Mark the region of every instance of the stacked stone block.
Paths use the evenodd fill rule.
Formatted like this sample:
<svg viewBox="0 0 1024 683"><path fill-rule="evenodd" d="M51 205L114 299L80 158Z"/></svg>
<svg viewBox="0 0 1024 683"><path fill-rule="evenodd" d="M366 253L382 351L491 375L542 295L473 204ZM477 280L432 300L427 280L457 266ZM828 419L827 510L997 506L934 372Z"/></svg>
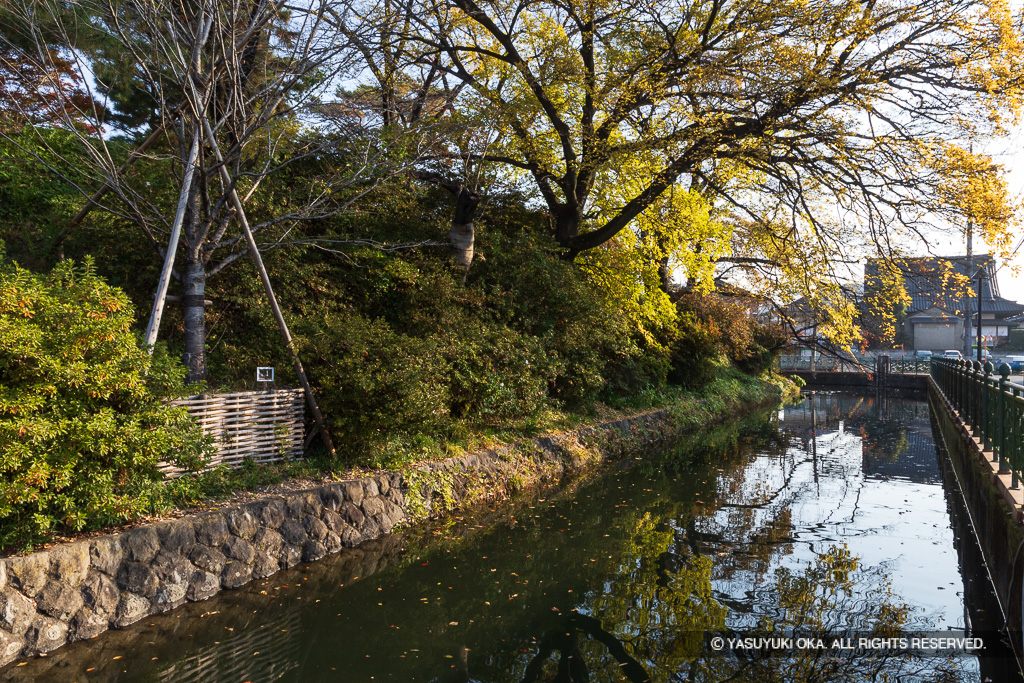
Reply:
<svg viewBox="0 0 1024 683"><path fill-rule="evenodd" d="M406 518L399 474L386 475L337 483L284 496L275 496L233 507L160 522L116 534L79 541L26 556L0 560L0 665L23 656L49 652L68 642L90 638L110 628L124 627L150 615L172 609L188 601L202 601L224 589L235 588L303 562L310 562L386 533Z"/></svg>

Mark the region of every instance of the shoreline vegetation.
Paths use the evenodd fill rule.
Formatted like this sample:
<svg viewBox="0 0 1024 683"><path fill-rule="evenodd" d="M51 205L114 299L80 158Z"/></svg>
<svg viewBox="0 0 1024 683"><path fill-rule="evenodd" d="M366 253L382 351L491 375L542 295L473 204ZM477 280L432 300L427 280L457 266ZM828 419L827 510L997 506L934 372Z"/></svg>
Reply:
<svg viewBox="0 0 1024 683"><path fill-rule="evenodd" d="M446 460L490 450L517 449L535 439L573 437L589 429L616 422L626 422L664 411L668 413L665 430L678 437L742 416L773 403L794 400L800 395L800 388L787 378L770 373L755 377L725 366L717 378L701 390L672 389L644 394L621 401L616 408L603 403L595 405L589 413L553 411L541 427L533 422L497 431L479 432L459 444L445 444L432 450L424 450L419 458L410 458L407 453L377 468L361 466L340 467L321 450L315 450L306 459L280 463L255 465L250 463L233 470L222 467L163 481L159 493L152 498L154 508L125 523L90 529L74 534L53 534L44 542L19 550L26 552L49 549L61 544L127 530L166 519L177 518L356 478L393 474L403 475L415 485L419 470ZM506 493L550 480L552 473L538 470L519 480L506 482ZM577 472L601 460L600 447L584 449ZM461 500L458 508L484 500L486 496ZM17 549L5 548L0 553L1 558L20 554ZM439 515L435 508L431 513L416 516L412 521ZM452 511L442 508L441 515Z"/></svg>
<svg viewBox="0 0 1024 683"><path fill-rule="evenodd" d="M283 301L298 350L337 450L333 457L316 442L306 450L306 461L281 467L249 466L163 480L160 462L190 473L202 472L213 454L213 443L171 398L251 388L256 366L276 365L278 387L299 384L254 272L242 266L208 289L205 381L192 382L181 308L166 311L167 332L149 353L139 334L152 299L144 247L133 243L131 225L104 221L67 236L64 260L34 249L42 235L0 216L0 241L13 237L0 252L0 552L15 552L101 528L115 528L247 489L277 485L287 479L323 479L360 471L390 470L678 404L699 425L704 396L711 411L751 390L746 377L770 376L774 359L789 340L780 324L758 319L747 299L694 287L663 290L657 281L645 283L611 263L564 259L546 236L542 214L505 206L491 211L476 245L487 252L468 272L453 268L447 255L423 248L398 251L358 250L340 257L307 247L269 251L265 264ZM362 234L380 237L402 230L410 242L437 229L423 214L436 199L405 187L408 212L402 213L401 193L392 193L385 231L379 215L360 218ZM37 216L29 222L46 232L62 225Z"/></svg>

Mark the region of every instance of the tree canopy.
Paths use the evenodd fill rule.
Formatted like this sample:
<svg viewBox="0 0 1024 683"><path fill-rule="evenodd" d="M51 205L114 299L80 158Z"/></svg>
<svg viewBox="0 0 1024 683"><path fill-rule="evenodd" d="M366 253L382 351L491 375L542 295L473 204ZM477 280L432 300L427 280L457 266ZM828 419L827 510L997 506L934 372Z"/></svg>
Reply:
<svg viewBox="0 0 1024 683"><path fill-rule="evenodd" d="M997 164L971 148L971 141L1004 132L1023 104L1021 23L1004 0L784 0L767 4L742 0L686 0L641 4L612 0L350 0L340 3L183 2L173 7L137 0L116 2L19 0L8 10L29 32L4 47L54 45L53 58L36 49L39 71L71 63L92 69L96 91L113 105L91 113L98 124L161 132L173 176L184 178L191 139L204 140L199 121L207 118L223 144L231 179L221 184L216 157L200 143L196 188L186 195L170 187L157 199L123 170L100 135L88 144L100 180L118 190L104 208L140 225L158 252L165 248L175 193L188 205L185 240L189 258L207 277L248 252L241 236L231 233L230 185L258 204L270 175L297 168L318 169L286 210L267 211L255 228L302 232L295 244L323 237L316 222L337 211L337 191L401 168L415 178L445 187L457 198L449 236L463 270L473 262L474 220L500 187L506 198L543 211L558 250L610 296L648 342L659 344L657 329L676 316L666 296L674 272L705 292L724 274L741 273L743 285L777 304L803 298L814 308L831 310L823 331L842 344L856 340L855 309L844 301L843 282L865 256L899 257L913 250L928 250L972 221L995 254L1008 255L1016 208ZM202 286L186 293L198 317ZM202 328L196 324L193 354L201 353Z"/></svg>
<svg viewBox="0 0 1024 683"><path fill-rule="evenodd" d="M549 212L552 235L570 257L592 250L633 231L654 260L671 255L674 264L702 270L694 254L706 253L703 263L732 263L760 271L748 275L786 296L835 277L842 266L869 253L899 253L909 238L933 244L936 225L974 220L989 245L1006 252L1013 207L998 169L986 156L969 151L972 137L998 134L1021 107L1021 78L1012 65L1022 56L1019 26L1002 0L787 0L765 4L738 0L677 0L656 4L585 0L501 0L484 4L471 0L426 0L408 3L404 41L417 43L418 53L408 55L407 68L422 76L426 68L465 87L456 105L494 123L496 137L478 159L500 164L526 184ZM706 216L709 211L720 219L709 235ZM693 212L695 197L707 205Z"/></svg>

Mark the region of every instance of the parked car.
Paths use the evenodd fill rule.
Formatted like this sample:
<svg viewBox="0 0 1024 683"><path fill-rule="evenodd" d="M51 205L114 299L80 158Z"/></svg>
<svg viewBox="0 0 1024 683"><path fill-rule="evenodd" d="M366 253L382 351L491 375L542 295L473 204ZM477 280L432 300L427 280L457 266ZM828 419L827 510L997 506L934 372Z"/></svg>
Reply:
<svg viewBox="0 0 1024 683"><path fill-rule="evenodd" d="M952 359L962 359L962 353L958 350L945 350L943 354L943 358Z"/></svg>
<svg viewBox="0 0 1024 683"><path fill-rule="evenodd" d="M914 354L914 358L921 360L930 360L934 353L930 350L917 350Z"/></svg>
<svg viewBox="0 0 1024 683"><path fill-rule="evenodd" d="M1024 355L1011 355L1003 358L1003 362L1009 365L1012 373L1024 373Z"/></svg>

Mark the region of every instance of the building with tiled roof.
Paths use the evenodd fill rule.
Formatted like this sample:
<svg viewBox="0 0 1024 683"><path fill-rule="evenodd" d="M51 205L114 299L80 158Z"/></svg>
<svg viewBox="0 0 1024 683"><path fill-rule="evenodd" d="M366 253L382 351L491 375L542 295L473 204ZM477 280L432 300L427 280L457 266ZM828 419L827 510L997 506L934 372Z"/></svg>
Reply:
<svg viewBox="0 0 1024 683"><path fill-rule="evenodd" d="M982 334L993 346L1007 339L1011 325L1006 319L1024 313L1024 306L1000 296L995 260L988 253L970 257L962 256L911 258L901 260L898 264L910 301L902 323L906 349L941 351L945 349L963 349L965 329L972 342L976 337L976 326L978 305L977 288L978 276L981 275ZM877 278L881 261L870 259L865 268L865 283L868 287Z"/></svg>

